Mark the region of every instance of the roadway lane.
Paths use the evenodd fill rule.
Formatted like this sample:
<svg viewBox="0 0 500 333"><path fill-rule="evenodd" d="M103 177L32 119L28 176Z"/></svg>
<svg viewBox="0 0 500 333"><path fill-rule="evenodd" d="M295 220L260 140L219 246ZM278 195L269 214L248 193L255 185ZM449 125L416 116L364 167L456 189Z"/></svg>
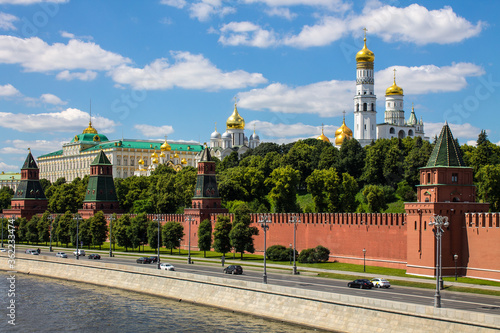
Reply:
<svg viewBox="0 0 500 333"><path fill-rule="evenodd" d="M349 295L424 305L433 306L435 290L394 286L388 289L382 289L374 288L370 290L349 288L347 286L348 281L322 278L304 275L280 274L276 269L268 269L268 283L277 285ZM450 292L442 289L441 294L442 307L500 315L500 297L466 293ZM163 257L162 262L169 262L175 266L176 271L189 273L223 277L231 279L238 279L256 282L262 282L263 270L258 267L246 267L243 263L244 275L229 275L223 274L221 264L199 264L199 260L193 264L181 263L176 260L170 260ZM136 258L116 257L110 258L103 254L101 261L120 264L133 265L157 269L157 264L139 264L135 263ZM91 262L88 258L84 257L79 259ZM72 256L67 260L76 260Z"/></svg>

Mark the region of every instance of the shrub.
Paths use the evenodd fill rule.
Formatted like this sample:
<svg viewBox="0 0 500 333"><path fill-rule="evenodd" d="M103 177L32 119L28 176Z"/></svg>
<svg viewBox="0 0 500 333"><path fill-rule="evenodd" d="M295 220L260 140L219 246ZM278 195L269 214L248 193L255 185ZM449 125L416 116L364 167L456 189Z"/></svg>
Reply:
<svg viewBox="0 0 500 333"><path fill-rule="evenodd" d="M328 261L330 252L328 249L320 245L319 245L315 248L301 250L298 260L301 263L313 263L324 262Z"/></svg>
<svg viewBox="0 0 500 333"><path fill-rule="evenodd" d="M290 259L293 255L293 250L292 248L288 248L282 245L273 245L266 250L266 255L267 259L275 261L289 261ZM298 257L298 253L296 250L296 257Z"/></svg>

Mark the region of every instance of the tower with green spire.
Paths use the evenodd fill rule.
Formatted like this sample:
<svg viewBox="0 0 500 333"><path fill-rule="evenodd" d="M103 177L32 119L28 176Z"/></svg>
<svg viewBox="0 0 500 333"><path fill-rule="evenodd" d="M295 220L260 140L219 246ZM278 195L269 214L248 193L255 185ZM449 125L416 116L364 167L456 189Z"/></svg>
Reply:
<svg viewBox="0 0 500 333"><path fill-rule="evenodd" d="M458 267L466 267L468 255L468 243L465 228L465 213L472 212L487 212L490 204L476 202L476 188L473 182L473 169L465 165L460 148L447 123L445 123L437 140L426 166L420 169L420 185L417 185L417 202L404 203L407 216L407 273L428 276L435 276L436 258L436 243L433 226L428 224L434 221L435 216L447 217L449 224L445 229L442 238L442 272L444 276L454 274L454 255L458 255ZM463 275L463 269L459 268L458 274Z"/></svg>
<svg viewBox="0 0 500 333"><path fill-rule="evenodd" d="M90 167L91 169L89 180L83 203L83 208L78 211L83 218L92 217L97 211L102 211L106 214L121 213L122 211L119 206L113 179L112 169L112 165L111 163L102 150L101 150L92 163Z"/></svg>
<svg viewBox="0 0 500 333"><path fill-rule="evenodd" d="M11 209L2 210L4 215L9 216L24 217L28 219L37 214L42 214L47 210L48 202L39 180L39 169L35 160L31 153L31 151L28 147L29 152L21 169L21 180L17 188L11 201Z"/></svg>

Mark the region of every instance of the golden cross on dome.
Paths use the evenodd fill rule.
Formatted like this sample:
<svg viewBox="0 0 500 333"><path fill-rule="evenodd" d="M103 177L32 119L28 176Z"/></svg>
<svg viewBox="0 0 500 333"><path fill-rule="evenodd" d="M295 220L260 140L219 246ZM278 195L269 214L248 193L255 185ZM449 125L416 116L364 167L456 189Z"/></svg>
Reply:
<svg viewBox="0 0 500 333"><path fill-rule="evenodd" d="M234 97L235 102L235 106L236 106L238 101L237 96Z"/></svg>
<svg viewBox="0 0 500 333"><path fill-rule="evenodd" d="M215 131L217 131L217 122L215 122Z"/></svg>
<svg viewBox="0 0 500 333"><path fill-rule="evenodd" d="M163 136L165 137L165 143L167 140L167 135Z"/></svg>
<svg viewBox="0 0 500 333"><path fill-rule="evenodd" d="M324 126L323 122L322 125L322 133L323 135Z"/></svg>
<svg viewBox="0 0 500 333"><path fill-rule="evenodd" d="M397 71L395 67L393 70L394 74L394 81L395 83L396 71Z"/></svg>
<svg viewBox="0 0 500 333"><path fill-rule="evenodd" d="M369 30L365 27L361 30L364 30L364 38L366 38L366 32Z"/></svg>

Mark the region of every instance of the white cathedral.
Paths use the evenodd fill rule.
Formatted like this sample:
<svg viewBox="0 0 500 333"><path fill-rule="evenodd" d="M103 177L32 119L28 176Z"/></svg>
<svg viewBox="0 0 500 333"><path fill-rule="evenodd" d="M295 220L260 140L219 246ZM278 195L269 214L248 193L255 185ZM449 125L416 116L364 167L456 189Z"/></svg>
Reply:
<svg viewBox="0 0 500 333"><path fill-rule="evenodd" d="M345 125L345 118L342 125L335 133L335 146L340 147L345 139L355 138L363 147L378 139L385 138L389 139L394 137L398 138L413 137L419 136L426 140L430 138L425 137L423 119L417 120L413 106L408 120L405 119L404 103L403 96L403 89L396 84L395 69L394 72L394 80L392 85L386 89L386 97L384 117L384 122L377 124L376 119L376 96L374 93L374 53L367 48L366 43L366 28L365 31L364 46L356 55L356 90L354 98L354 136L351 130ZM323 133L318 138L319 140L330 141Z"/></svg>

